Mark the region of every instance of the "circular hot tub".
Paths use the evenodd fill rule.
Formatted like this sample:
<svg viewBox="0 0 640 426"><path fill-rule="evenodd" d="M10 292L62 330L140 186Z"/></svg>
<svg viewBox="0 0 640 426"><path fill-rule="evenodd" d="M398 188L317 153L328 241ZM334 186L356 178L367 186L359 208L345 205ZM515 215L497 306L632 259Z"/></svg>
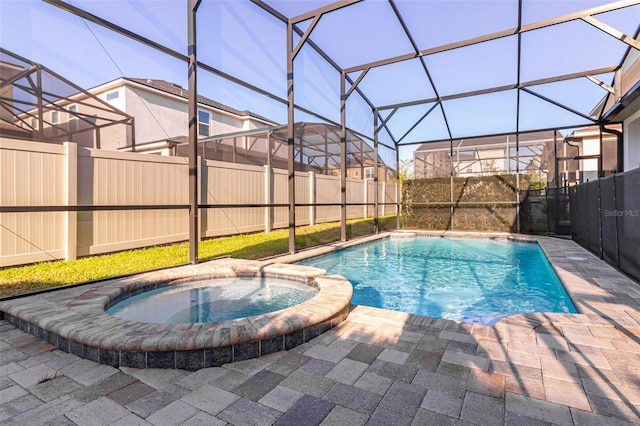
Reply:
<svg viewBox="0 0 640 426"><path fill-rule="evenodd" d="M0 304L5 320L43 339L59 349L90 360L115 367L196 369L219 366L293 348L308 341L339 324L348 316L353 289L350 282L339 276L326 276L324 270L312 267L227 258L203 263L162 270L59 290L52 297L24 298L20 303ZM221 307L213 302L229 291L246 306L259 305L248 301L261 294L262 300L281 297L275 283L286 290L301 289L309 298L301 302L289 301L286 307L272 305L267 312L242 311L231 314L232 318L205 315L207 310L216 311ZM177 292L187 305L180 306L173 301L163 302L152 308L150 316L141 318L121 318L110 314L105 310L159 289L169 293ZM205 286L216 287L209 295L204 291ZM254 287L241 289L247 283ZM172 317L176 322L165 322Z"/></svg>
<svg viewBox="0 0 640 426"><path fill-rule="evenodd" d="M106 308L106 312L119 318L140 322L170 324L216 322L260 315L298 305L317 295L320 290L309 284L287 279L261 276L249 277L217 278L203 280L180 282L170 282L160 287L154 286L148 290L130 297L117 299Z"/></svg>

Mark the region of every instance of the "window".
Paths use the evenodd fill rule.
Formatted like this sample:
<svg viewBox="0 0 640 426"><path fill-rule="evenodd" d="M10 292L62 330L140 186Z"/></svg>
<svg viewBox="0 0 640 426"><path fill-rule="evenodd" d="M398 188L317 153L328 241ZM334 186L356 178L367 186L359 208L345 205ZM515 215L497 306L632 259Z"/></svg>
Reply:
<svg viewBox="0 0 640 426"><path fill-rule="evenodd" d="M70 105L68 108L68 112L69 130L72 131L77 130L78 125L78 121L77 117L74 113L78 112L77 111L77 105Z"/></svg>
<svg viewBox="0 0 640 426"><path fill-rule="evenodd" d="M374 177L374 167L366 167L364 170L364 179L373 179Z"/></svg>
<svg viewBox="0 0 640 426"><path fill-rule="evenodd" d="M34 117L32 117L30 121L31 123L31 127L34 131L35 130L38 128L38 119Z"/></svg>
<svg viewBox="0 0 640 426"><path fill-rule="evenodd" d="M119 90L115 90L106 94L106 100L109 101L119 98Z"/></svg>
<svg viewBox="0 0 640 426"><path fill-rule="evenodd" d="M58 129L56 126L59 120L59 115L58 111L52 111L51 114L51 134L55 136L58 135Z"/></svg>
<svg viewBox="0 0 640 426"><path fill-rule="evenodd" d="M210 113L206 111L198 110L198 134L200 138L209 137L210 135Z"/></svg>

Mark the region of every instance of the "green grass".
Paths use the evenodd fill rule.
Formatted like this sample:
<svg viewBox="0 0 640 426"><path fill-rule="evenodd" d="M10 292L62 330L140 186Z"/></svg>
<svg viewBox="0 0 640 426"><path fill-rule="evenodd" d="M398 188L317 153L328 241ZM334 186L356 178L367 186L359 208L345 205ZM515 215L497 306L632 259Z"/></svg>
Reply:
<svg viewBox="0 0 640 426"><path fill-rule="evenodd" d="M185 242L170 245L131 250L106 255L86 257L73 261L50 261L19 267L0 269L0 297L25 293L60 286L178 265L187 263L189 258L189 247ZM260 259L288 252L288 230L278 230L268 233L243 234L202 241L199 245L199 259L204 260L224 256L248 259ZM340 240L340 222L333 222L311 226L301 227L296 230L296 247L307 248ZM370 234L373 230L373 219L357 219L347 221L347 234L349 238ZM390 229L395 227L396 216L388 216L379 219L380 229Z"/></svg>

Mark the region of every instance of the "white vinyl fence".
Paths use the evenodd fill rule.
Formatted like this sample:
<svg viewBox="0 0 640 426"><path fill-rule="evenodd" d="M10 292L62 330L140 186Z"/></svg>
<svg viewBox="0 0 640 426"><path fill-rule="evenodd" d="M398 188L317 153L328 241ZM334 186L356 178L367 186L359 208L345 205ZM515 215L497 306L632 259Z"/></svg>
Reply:
<svg viewBox="0 0 640 426"><path fill-rule="evenodd" d="M79 148L73 143L58 145L0 138L0 205L4 207L75 206L151 206L149 210L129 210L123 209L68 212L0 212L0 267L56 259L72 259L82 256L188 240L188 209L160 209L156 206L188 205L188 159L180 157L170 157ZM199 162L200 204L288 204L288 179L286 170L207 160ZM288 207L201 208L200 235L206 237L270 230L288 227ZM340 203L340 177L296 172L296 204ZM296 207L296 222L298 226L340 220L340 206ZM347 203L373 203L375 186L372 181L348 178L347 183ZM396 203L396 185L381 183L379 187L379 202ZM373 217L374 206L347 206L347 218ZM379 215L395 214L395 205L380 205Z"/></svg>

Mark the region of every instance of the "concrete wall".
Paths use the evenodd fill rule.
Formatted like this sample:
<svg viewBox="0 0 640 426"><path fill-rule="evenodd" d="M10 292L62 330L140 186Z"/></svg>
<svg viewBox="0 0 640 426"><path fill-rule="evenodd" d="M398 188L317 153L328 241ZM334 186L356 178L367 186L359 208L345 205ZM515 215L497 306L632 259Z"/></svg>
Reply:
<svg viewBox="0 0 640 426"><path fill-rule="evenodd" d="M188 206L188 158L108 151L79 147L73 143L58 145L0 138L0 203L3 207L66 206ZM130 210L115 209L74 212L48 212L0 213L0 267L64 258L73 259L77 257L187 240L188 236L188 208ZM200 204L284 204L284 207L233 207L200 209L201 238L269 230L288 227L288 175L286 170L206 160L200 162ZM296 202L300 204L327 203L340 203L340 177L319 175L312 172L296 172ZM298 226L340 220L340 206L296 206L296 222ZM347 178L347 203L373 202L374 182ZM396 202L396 186L383 183L379 186L380 202ZM347 210L348 218L373 217L373 207L349 206ZM393 214L395 206L380 206L380 214Z"/></svg>

